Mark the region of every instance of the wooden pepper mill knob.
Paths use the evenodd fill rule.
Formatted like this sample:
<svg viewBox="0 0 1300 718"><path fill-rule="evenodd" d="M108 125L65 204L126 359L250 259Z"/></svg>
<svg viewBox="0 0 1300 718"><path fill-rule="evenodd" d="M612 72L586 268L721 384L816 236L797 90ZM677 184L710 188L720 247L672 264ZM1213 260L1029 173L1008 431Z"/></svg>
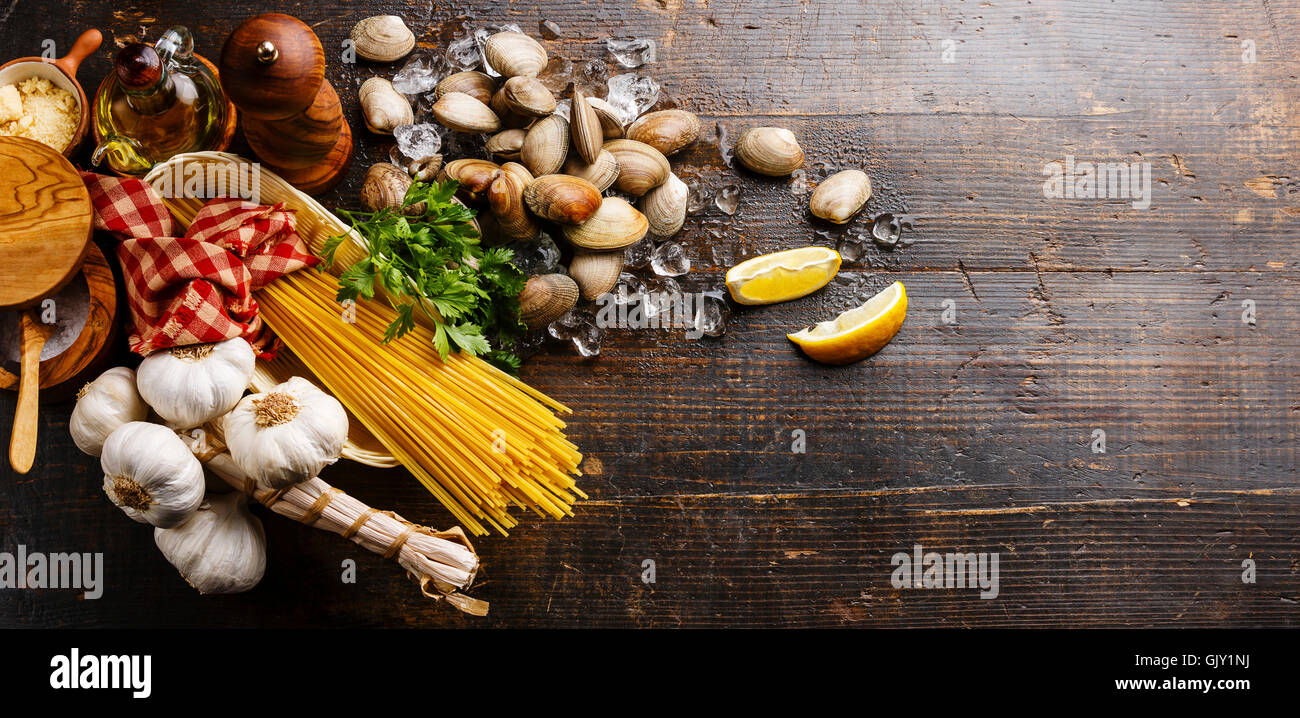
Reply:
<svg viewBox="0 0 1300 718"><path fill-rule="evenodd" d="M269 13L251 17L233 31L223 46L220 65L221 82L228 97L242 112L245 137L257 156L279 175L309 195L326 191L341 179L352 159L352 131L344 118L337 93L324 76L325 60L323 49L315 33L303 22L289 15Z"/></svg>

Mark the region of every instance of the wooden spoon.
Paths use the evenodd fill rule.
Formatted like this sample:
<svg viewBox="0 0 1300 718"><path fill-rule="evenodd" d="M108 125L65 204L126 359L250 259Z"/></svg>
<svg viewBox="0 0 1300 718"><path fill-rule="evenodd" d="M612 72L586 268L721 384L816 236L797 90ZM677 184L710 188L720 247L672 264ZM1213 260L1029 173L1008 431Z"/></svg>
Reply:
<svg viewBox="0 0 1300 718"><path fill-rule="evenodd" d="M36 450L39 389L40 384L39 373L41 351L54 329L54 325L45 324L41 322L36 309L30 309L22 314L21 374L9 456L12 467L18 474L26 474L32 467Z"/></svg>

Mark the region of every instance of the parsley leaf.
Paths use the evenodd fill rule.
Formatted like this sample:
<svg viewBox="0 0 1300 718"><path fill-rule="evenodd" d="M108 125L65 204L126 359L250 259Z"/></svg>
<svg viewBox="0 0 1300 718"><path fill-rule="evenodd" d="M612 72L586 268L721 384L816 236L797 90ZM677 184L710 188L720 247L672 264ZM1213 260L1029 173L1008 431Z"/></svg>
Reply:
<svg viewBox="0 0 1300 718"><path fill-rule="evenodd" d="M518 295L526 283L526 276L511 263L514 253L504 249L483 249L473 222L476 212L454 200L458 182L411 183L403 200L403 208L424 204L422 213L408 216L386 207L374 213L338 211L365 241L368 256L344 270L339 277L338 300L371 299L380 286L398 316L385 330L385 343L401 338L415 328L417 310L430 319L434 327L434 347L444 359L453 349L482 357L505 370L516 371L521 361L510 349L526 330L519 318ZM325 243L322 253L330 264L347 234L333 237Z"/></svg>

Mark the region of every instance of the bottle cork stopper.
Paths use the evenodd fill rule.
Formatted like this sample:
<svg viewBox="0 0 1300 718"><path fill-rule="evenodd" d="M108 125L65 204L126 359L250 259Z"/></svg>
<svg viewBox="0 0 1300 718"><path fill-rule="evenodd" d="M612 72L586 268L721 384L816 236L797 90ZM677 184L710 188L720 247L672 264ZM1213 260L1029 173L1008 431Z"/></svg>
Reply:
<svg viewBox="0 0 1300 718"><path fill-rule="evenodd" d="M121 84L132 90L140 90L153 86L161 78L163 66L161 58L153 47L143 43L132 43L125 46L118 54L115 60L115 74Z"/></svg>

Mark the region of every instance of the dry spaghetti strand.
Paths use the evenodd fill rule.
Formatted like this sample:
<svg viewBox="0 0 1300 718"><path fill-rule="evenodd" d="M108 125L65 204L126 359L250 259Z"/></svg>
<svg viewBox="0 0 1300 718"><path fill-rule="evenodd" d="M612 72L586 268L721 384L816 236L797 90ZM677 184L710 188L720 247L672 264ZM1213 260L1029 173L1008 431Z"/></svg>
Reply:
<svg viewBox="0 0 1300 718"><path fill-rule="evenodd" d="M359 301L353 315L336 302L337 273L366 254L355 241L342 245L329 272L304 270L280 278L258 292L261 315L306 369L352 413L364 427L444 505L468 531L480 536L493 529L503 533L518 522L509 512L512 506L555 518L572 515L574 502L587 496L575 485L582 454L563 436L564 423L554 412L568 413L568 408L479 358L455 352L442 361L433 348L431 327L422 324L401 339L384 345L381 337L397 313L381 299ZM315 253L329 237L349 230L337 217L272 173L262 170L261 192L264 203L282 203L296 212L298 231ZM176 156L165 165L234 165L245 161L224 153L194 153ZM193 198L170 198L163 200L178 220L187 225L204 202Z"/></svg>

